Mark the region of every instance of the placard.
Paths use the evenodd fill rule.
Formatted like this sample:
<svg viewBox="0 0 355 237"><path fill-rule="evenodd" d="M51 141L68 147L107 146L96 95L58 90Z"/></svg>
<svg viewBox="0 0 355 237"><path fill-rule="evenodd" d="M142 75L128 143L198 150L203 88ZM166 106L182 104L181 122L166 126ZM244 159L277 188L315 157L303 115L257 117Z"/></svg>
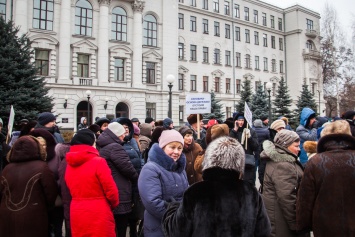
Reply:
<svg viewBox="0 0 355 237"><path fill-rule="evenodd" d="M199 93L201 94L187 94L186 97L186 114L196 114L211 113L211 94L207 93L205 94Z"/></svg>

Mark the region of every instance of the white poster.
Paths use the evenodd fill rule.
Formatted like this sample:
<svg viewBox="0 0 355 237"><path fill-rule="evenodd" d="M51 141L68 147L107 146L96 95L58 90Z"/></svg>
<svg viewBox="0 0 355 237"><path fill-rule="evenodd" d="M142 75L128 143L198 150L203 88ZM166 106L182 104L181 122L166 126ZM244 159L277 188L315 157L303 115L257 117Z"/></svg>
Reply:
<svg viewBox="0 0 355 237"><path fill-rule="evenodd" d="M245 103L245 107L244 116L246 120L249 124L250 128L252 125L252 113L248 106L246 102Z"/></svg>
<svg viewBox="0 0 355 237"><path fill-rule="evenodd" d="M198 114L211 113L211 96L209 93L204 94L200 93L202 94L187 94L186 97L186 114Z"/></svg>

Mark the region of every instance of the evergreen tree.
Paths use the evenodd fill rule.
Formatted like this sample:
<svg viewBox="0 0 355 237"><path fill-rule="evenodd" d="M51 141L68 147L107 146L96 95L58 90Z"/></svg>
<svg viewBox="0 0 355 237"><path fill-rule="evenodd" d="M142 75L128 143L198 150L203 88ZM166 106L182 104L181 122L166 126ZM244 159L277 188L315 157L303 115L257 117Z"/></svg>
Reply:
<svg viewBox="0 0 355 237"><path fill-rule="evenodd" d="M289 96L289 91L287 86L283 77L282 77L279 83L279 86L276 92L275 100L273 101L274 109L274 116L273 121L278 118L282 116L287 117L285 118L291 119L292 115L290 108L292 104L292 100L290 94Z"/></svg>
<svg viewBox="0 0 355 237"><path fill-rule="evenodd" d="M0 116L6 125L7 125L11 104L13 105L15 112L15 121L23 118L34 119L40 112L51 111L53 106L52 102L52 98L47 95L49 88L45 87L44 78L39 78L36 75L38 68L35 67L35 63L30 61L33 57L33 50L31 47L31 43L26 35L18 36L19 28L14 26L12 21L5 22L5 20L0 16Z"/></svg>
<svg viewBox="0 0 355 237"><path fill-rule="evenodd" d="M222 105L220 103L221 101L216 99L215 94L213 91L209 94L211 94L211 113L209 114L205 114L204 117L205 118L209 119L214 118L218 120L223 120L224 118L224 112L222 112Z"/></svg>
<svg viewBox="0 0 355 237"><path fill-rule="evenodd" d="M265 90L264 92L263 87L260 82L257 86L257 88L256 92L252 97L250 108L253 114L253 120L255 119L259 119L264 115L268 116L268 98L266 95Z"/></svg>
<svg viewBox="0 0 355 237"><path fill-rule="evenodd" d="M236 108L237 112L244 113L244 110L245 102L247 102L249 106L251 100L252 94L251 88L251 84L250 80L249 80L245 77L242 85L242 89L240 95L241 93L241 98L236 106Z"/></svg>
<svg viewBox="0 0 355 237"><path fill-rule="evenodd" d="M308 90L308 85L304 84L302 86L301 96L299 97L298 98L297 105L296 103L297 108L295 111L295 118L299 118L297 120L299 123L300 116L303 108L307 107L312 109L313 111L317 112L317 105L314 98L312 93Z"/></svg>

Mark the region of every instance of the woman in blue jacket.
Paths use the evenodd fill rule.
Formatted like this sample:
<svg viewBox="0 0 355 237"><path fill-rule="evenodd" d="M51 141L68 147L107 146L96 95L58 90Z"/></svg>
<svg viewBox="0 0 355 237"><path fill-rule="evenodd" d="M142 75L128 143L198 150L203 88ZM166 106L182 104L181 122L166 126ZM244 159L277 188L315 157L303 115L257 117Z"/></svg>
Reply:
<svg viewBox="0 0 355 237"><path fill-rule="evenodd" d="M149 151L148 160L147 164L144 166L139 177L138 184L140 196L145 207L144 220L144 237L162 237L164 236L161 225L161 221L163 216L166 211L166 203L173 200L181 201L184 193L188 186L187 176L185 171L186 159L185 155L182 153L184 140L181 134L175 130L164 130L161 135L158 143L154 144Z"/></svg>

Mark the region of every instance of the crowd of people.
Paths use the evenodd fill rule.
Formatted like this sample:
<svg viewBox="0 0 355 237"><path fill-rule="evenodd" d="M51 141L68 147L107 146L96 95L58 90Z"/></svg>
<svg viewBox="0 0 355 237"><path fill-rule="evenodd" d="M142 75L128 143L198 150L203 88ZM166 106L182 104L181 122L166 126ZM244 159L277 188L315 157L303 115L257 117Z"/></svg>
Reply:
<svg viewBox="0 0 355 237"><path fill-rule="evenodd" d="M319 116L310 108L303 108L299 125L294 131L288 123L289 118L281 117L270 124L267 115L256 119L249 125L243 113L237 113L223 122L214 118L204 119L202 115L190 114L183 126L176 128L171 118L157 121L149 116L142 122L137 118L97 118L94 124L89 125L85 117L81 118L76 132L66 143L55 123L56 117L50 112L40 113L36 121L20 120L18 130L13 132L9 140L0 132L1 149L0 202L0 236L108 236L125 237L129 231L129 237L232 236L263 236L268 237L309 236L312 231L314 236L355 236L355 205L352 200L355 189L351 184L355 179L355 111L347 111L342 117L333 121ZM257 175L260 183L259 190L255 186ZM0 118L0 130L4 124Z"/></svg>

